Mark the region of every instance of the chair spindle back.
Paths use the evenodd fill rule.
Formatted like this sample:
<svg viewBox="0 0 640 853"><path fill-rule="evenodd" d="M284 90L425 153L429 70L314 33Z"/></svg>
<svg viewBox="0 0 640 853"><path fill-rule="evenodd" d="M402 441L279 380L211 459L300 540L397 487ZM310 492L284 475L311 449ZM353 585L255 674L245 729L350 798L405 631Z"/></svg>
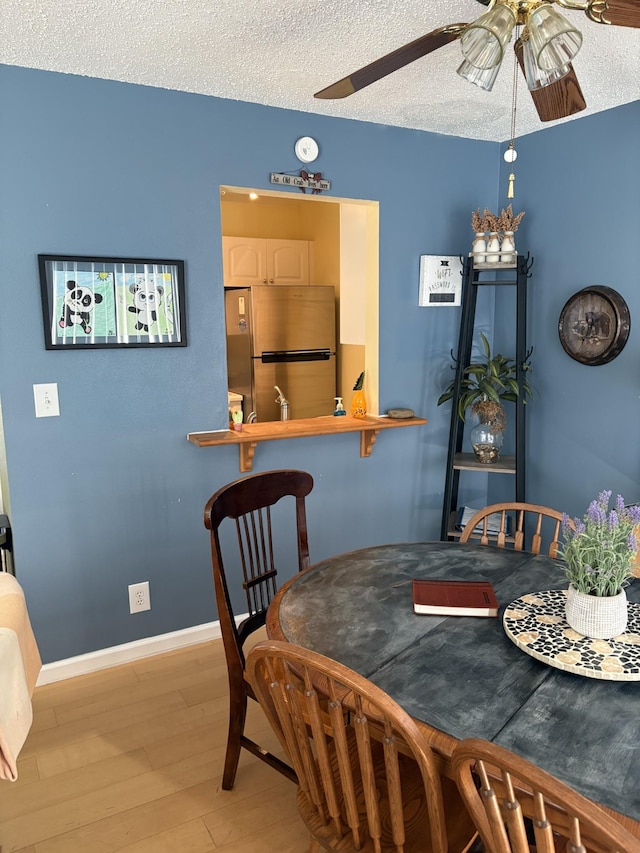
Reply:
<svg viewBox="0 0 640 853"><path fill-rule="evenodd" d="M640 853L640 841L608 813L572 788L523 758L500 746L478 739L466 739L459 744L453 754L453 767L459 789L481 837L486 853L588 853Z"/></svg>
<svg viewBox="0 0 640 853"><path fill-rule="evenodd" d="M544 540L549 542L547 552L552 559L557 556L562 522L564 517L562 512L545 506L520 502L507 502L488 505L473 515L466 524L460 536L460 543L479 539L479 544L486 545L492 544L500 548L511 547L515 550L525 550L534 554L539 554ZM531 531L530 542L525 548L527 531ZM567 518L567 523L573 528L574 522ZM545 519L550 520L543 529Z"/></svg>
<svg viewBox="0 0 640 853"><path fill-rule="evenodd" d="M298 808L311 834L323 849L356 850L445 853L449 850L462 850L474 836L474 829L460 801L458 791L451 785L457 807L464 815L451 822L455 840L448 838L442 785L430 747L410 716L389 696L366 679L341 664L312 651L284 642L268 641L257 644L248 655L247 674L256 695L288 755L299 781Z"/></svg>
<svg viewBox="0 0 640 853"><path fill-rule="evenodd" d="M277 569L274 556L276 535L272 525L272 507L283 498L293 498L295 502L295 537L298 571L309 567L309 554L305 499L313 488L313 478L307 472L295 470L277 470L252 475L235 481L219 489L207 502L204 513L204 522L210 533L215 596L228 669L230 699L229 732L222 785L227 790L233 787L241 748L244 748L294 781L296 777L292 769L244 734L248 698L255 699L245 676L245 657L243 645L250 635L265 624L267 609L277 589ZM226 519L234 521L242 576L242 585L247 601L247 617L237 626L234 614L220 536L220 527Z"/></svg>

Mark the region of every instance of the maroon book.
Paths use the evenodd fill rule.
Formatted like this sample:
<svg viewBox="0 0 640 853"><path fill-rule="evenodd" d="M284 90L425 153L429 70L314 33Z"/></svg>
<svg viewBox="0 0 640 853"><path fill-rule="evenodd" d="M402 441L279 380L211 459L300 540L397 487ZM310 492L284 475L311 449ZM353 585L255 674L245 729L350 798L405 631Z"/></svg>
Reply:
<svg viewBox="0 0 640 853"><path fill-rule="evenodd" d="M412 582L414 612L418 614L496 617L499 606L492 583L483 581L416 580Z"/></svg>

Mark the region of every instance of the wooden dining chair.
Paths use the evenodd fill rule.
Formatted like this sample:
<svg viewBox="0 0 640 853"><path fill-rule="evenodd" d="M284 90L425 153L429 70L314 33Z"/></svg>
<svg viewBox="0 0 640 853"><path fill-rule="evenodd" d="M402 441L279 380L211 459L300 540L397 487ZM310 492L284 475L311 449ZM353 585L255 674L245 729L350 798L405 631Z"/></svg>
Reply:
<svg viewBox="0 0 640 853"><path fill-rule="evenodd" d="M486 853L622 853L640 853L640 841L606 811L553 776L507 749L484 740L470 738L462 741L455 749L452 759L454 772L459 789L478 831Z"/></svg>
<svg viewBox="0 0 640 853"><path fill-rule="evenodd" d="M297 570L309 567L309 555L305 499L313 488L313 479L309 473L297 470L275 470L249 476L235 481L219 489L207 502L204 512L204 524L210 530L212 563L216 601L227 664L230 696L228 739L223 773L222 788L229 791L234 785L241 748L245 749L295 782L297 778L292 768L244 734L248 698L255 699L252 689L245 677L245 656L243 647L248 637L265 624L267 609L277 589L277 569L274 556L275 533L272 527L272 507L282 499L290 496L295 499L295 539L297 546ZM223 561L220 529L225 518L235 522L235 562L240 564L242 575L241 587L246 598L246 616L238 625L234 612L228 574Z"/></svg>
<svg viewBox="0 0 640 853"><path fill-rule="evenodd" d="M459 541L463 543L479 537L479 545L493 544L500 548L511 547L515 550L524 550L539 555L543 540L549 541L547 555L555 559L558 549L560 531L564 513L545 506L520 502L507 502L489 505L475 513L469 520L462 531ZM534 530L526 548L526 527ZM573 528L574 522L568 518L567 523ZM546 518L550 520L544 528L543 523Z"/></svg>
<svg viewBox="0 0 640 853"><path fill-rule="evenodd" d="M393 851L397 853L462 853L478 836L452 779L441 779L429 744L413 720L388 694L354 671L329 658L296 645L278 641L263 641L252 648L247 658L247 675L268 719L286 751L298 776L297 808L310 834L310 853L324 849L334 851Z"/></svg>

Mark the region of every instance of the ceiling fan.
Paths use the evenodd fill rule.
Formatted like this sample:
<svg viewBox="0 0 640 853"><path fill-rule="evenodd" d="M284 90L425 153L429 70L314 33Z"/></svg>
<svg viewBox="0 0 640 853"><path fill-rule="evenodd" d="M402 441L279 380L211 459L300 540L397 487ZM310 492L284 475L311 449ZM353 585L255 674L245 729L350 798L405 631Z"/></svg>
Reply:
<svg viewBox="0 0 640 853"><path fill-rule="evenodd" d="M571 62L582 45L582 34L558 11L557 6L584 11L591 21L600 24L640 28L640 0L496 0L477 0L488 8L475 22L451 24L434 30L395 50L316 93L314 97L321 99L344 98L445 45L459 39L464 59L457 74L485 90L490 91L502 62L505 48L515 28L519 31L514 50L541 121L545 122L567 117L585 109L586 103Z"/></svg>

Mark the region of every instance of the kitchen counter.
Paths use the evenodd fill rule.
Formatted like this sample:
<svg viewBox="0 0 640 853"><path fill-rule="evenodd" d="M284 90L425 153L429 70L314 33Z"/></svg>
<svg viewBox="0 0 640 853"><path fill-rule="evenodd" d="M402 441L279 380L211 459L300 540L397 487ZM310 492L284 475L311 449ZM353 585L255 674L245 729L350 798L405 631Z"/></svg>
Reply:
<svg viewBox="0 0 640 853"><path fill-rule="evenodd" d="M199 447L207 447L225 445L239 445L240 471L244 473L251 471L256 447L259 443L267 441L356 432L360 432L360 457L370 457L379 432L386 429L423 425L427 423L425 419L417 417L398 419L369 415L361 419L348 415L338 417L330 416L259 423L243 424L241 431L229 430L194 432L187 434L187 440Z"/></svg>

